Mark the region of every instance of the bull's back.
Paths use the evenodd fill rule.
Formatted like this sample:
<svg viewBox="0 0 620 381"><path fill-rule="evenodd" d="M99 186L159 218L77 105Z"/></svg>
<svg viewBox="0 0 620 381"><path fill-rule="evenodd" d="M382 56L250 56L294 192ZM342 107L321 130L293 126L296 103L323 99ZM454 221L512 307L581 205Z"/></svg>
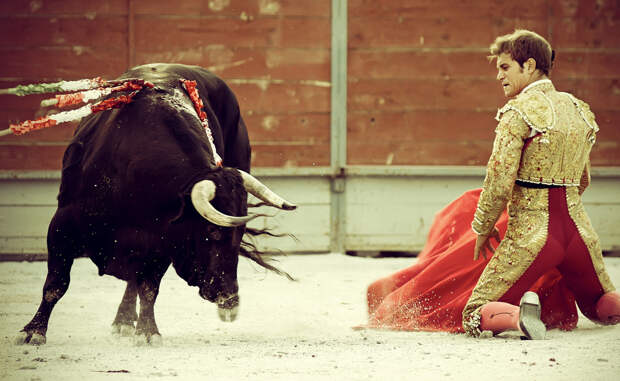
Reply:
<svg viewBox="0 0 620 381"><path fill-rule="evenodd" d="M65 154L63 162L63 173L59 203L75 202L102 215L123 213L142 214L157 214L177 207L178 199L186 190L188 181L210 167L208 144L197 118L188 110L169 100L177 95L171 90L146 89L136 96L133 102L118 110L106 111L88 118L81 123Z"/></svg>
<svg viewBox="0 0 620 381"><path fill-rule="evenodd" d="M219 154L224 159L224 165L241 169L250 172L250 166L251 150L247 128L241 115L239 105L235 95L228 85L223 80L213 73L201 67L178 64L155 63L138 66L125 73L121 78L130 78L134 77L146 79L155 83L162 83L168 86L178 85L179 78L197 82L197 89L204 106L204 110L207 115L214 139L215 145Z"/></svg>
<svg viewBox="0 0 620 381"><path fill-rule="evenodd" d="M196 81L218 152L224 159L224 165L249 170L250 151L247 133L239 112L238 104L232 92L224 82L212 73L200 67L172 64L151 64L135 67L119 78L140 78L152 82L156 87L143 89L134 97L132 102L119 109L105 111L85 118L80 124L65 154L59 204L81 203L98 210L100 214L118 213L119 208L135 213L165 207L171 203L176 204L179 195L187 191L188 185L194 180L213 169L213 157L206 135L189 98L180 83L180 79Z"/></svg>

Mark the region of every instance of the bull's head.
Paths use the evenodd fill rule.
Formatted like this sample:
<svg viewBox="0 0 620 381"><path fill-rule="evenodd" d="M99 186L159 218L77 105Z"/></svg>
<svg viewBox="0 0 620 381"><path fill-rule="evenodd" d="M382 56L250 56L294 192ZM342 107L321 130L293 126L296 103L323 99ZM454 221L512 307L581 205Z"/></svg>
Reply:
<svg viewBox="0 0 620 381"><path fill-rule="evenodd" d="M218 304L218 313L221 320L226 321L232 321L236 319L239 303L238 287L236 276L238 257L236 253L232 258L224 252L219 250L217 244L211 248L209 259L209 267L206 278L199 285L199 293L202 298ZM217 210L210 202L216 197L217 186L213 180L201 180L194 184L191 191L191 197L192 203L197 212L208 221L215 225L223 227L238 227L261 215L241 216L231 216ZM246 191L271 206L286 210L294 210L296 206L283 199L258 180L246 172L238 170ZM231 238L233 247L238 248L241 240L243 229L233 229ZM216 233L214 239L220 239Z"/></svg>

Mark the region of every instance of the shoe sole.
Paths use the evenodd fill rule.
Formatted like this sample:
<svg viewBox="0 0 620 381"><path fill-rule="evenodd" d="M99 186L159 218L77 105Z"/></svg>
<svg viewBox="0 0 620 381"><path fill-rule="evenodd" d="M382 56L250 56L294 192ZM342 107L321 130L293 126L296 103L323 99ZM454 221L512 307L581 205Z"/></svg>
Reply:
<svg viewBox="0 0 620 381"><path fill-rule="evenodd" d="M539 299L536 293L527 291L523 296L520 302L519 327L525 335L526 339L533 340L542 340L545 338L546 328L540 318L541 310Z"/></svg>

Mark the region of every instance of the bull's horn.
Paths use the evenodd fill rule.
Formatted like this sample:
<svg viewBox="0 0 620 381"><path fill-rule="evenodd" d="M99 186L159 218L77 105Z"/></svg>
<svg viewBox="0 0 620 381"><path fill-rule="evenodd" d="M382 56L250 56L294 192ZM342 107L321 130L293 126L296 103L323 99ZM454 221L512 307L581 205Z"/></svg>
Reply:
<svg viewBox="0 0 620 381"><path fill-rule="evenodd" d="M286 210L291 210L296 209L296 205L292 204L280 197L257 179L248 173L242 170L238 170L243 180L243 183L246 191L263 201L275 207Z"/></svg>
<svg viewBox="0 0 620 381"><path fill-rule="evenodd" d="M215 196L216 186L214 182L209 180L201 180L192 186L191 197L192 203L197 211L207 220L215 225L227 227L233 227L242 225L259 216L260 215L238 217L224 214L215 209L210 202Z"/></svg>

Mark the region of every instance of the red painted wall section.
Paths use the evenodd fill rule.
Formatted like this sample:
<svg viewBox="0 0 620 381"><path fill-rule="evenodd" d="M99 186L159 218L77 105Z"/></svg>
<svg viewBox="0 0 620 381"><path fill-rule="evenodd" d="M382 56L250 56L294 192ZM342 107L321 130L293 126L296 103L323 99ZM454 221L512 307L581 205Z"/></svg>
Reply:
<svg viewBox="0 0 620 381"><path fill-rule="evenodd" d="M237 95L253 146L252 166L329 166L330 118L330 54L331 0L298 1L294 0L184 0L171 2L167 0L134 1L128 0L110 0L87 2L77 0L57 1L34 0L30 1L7 0L0 3L0 32L14 37L0 40L0 89L20 84L48 82L96 77L115 78L131 66L150 62L172 62L204 66L225 79ZM55 170L60 169L62 154L74 128L75 124L35 132L22 136L10 136L0 139L0 170ZM0 121L7 127L10 122L32 119L45 113L38 105L43 96L19 97L4 95L0 97Z"/></svg>
<svg viewBox="0 0 620 381"><path fill-rule="evenodd" d="M620 69L620 5L616 2L553 0L533 0L529 2L468 0L459 2L445 0L391 1L348 0L348 163L378 165L485 165L491 149L496 111L505 101L496 77L495 64L487 62L487 48L495 36L520 28L530 28L549 38L558 55L552 78L559 90L569 91L591 104L601 129L592 157L594 166L620 166ZM253 143L253 167L293 167L330 165L330 86L331 0L149 0L107 0L88 2L77 0L0 1L0 33L11 38L0 39L0 89L22 84L97 77L114 78L133 65L154 62L173 62L200 65L213 71L227 81L237 95ZM63 152L76 124L68 124L24 135L0 138L0 170L59 170ZM10 123L46 114L38 105L43 96L20 97L0 95L0 130Z"/></svg>
<svg viewBox="0 0 620 381"><path fill-rule="evenodd" d="M459 2L445 1L391 1L349 0L348 163L353 164L398 165L485 165L490 153L496 124L494 120L495 112L506 100L497 81L495 63L487 61L488 47L496 36L512 32L516 28L531 29L547 37L557 53L556 65L552 73L552 79L559 90L571 92L589 103L596 114L601 130L592 155L592 164L600 166L620 166L620 135L617 125L620 119L620 7L617 2L550 0L536 0L525 2L472 0Z"/></svg>
<svg viewBox="0 0 620 381"><path fill-rule="evenodd" d="M331 2L327 0L304 1L288 0L242 0L182 1L180 7L166 0L136 3L135 32L135 56L138 63L157 62L180 62L204 66L218 74L227 81L237 96L248 128L253 147L252 166L298 166L329 165L330 61L330 18ZM153 25L165 32L153 37Z"/></svg>
<svg viewBox="0 0 620 381"><path fill-rule="evenodd" d="M114 78L124 71L127 65L127 5L125 0L87 1L76 0L56 1L35 0L31 1L8 0L0 3L0 33L8 38L0 39L0 88L7 88L19 84L42 83L95 77ZM68 123L51 129L37 131L21 136L7 136L0 138L0 170L60 170L62 154L68 141L72 135L75 124ZM38 106L41 100L50 96L37 95L21 97L2 95L0 99L0 129L8 128L9 123L31 119L44 115L46 111Z"/></svg>

